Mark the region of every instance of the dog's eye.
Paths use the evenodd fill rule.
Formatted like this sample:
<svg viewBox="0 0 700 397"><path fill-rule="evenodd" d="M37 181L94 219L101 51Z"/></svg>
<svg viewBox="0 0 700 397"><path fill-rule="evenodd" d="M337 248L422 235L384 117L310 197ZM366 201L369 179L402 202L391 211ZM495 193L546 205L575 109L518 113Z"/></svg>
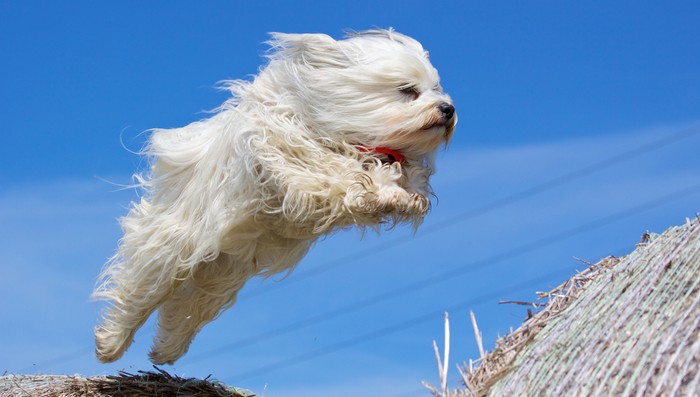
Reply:
<svg viewBox="0 0 700 397"><path fill-rule="evenodd" d="M416 86L406 86L398 89L403 94L410 98L411 100L415 100L420 96L420 92Z"/></svg>

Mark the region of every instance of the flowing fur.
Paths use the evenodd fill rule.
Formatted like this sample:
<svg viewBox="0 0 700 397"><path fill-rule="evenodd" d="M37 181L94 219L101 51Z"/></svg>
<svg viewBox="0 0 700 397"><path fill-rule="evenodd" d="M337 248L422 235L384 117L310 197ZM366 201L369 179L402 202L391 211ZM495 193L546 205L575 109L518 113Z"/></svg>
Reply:
<svg viewBox="0 0 700 397"><path fill-rule="evenodd" d="M111 302L95 332L97 357L105 363L119 359L132 341L135 332L157 308L158 330L150 356L154 363L172 363L185 353L200 328L235 303L237 293L253 275L268 276L293 269L319 237L350 226L375 228L407 222L417 227L430 208L430 182L436 150L451 139L457 116L439 111L439 105L453 102L439 87L439 78L419 42L388 29L357 33L338 41L321 34L272 34L269 64L251 81L229 81L223 85L233 96L211 117L178 129L153 131L146 152L151 162L150 175L138 177L145 194L120 221L124 234L116 253L104 269L93 297ZM404 154L406 161L390 163L374 152L359 147L390 147Z"/></svg>

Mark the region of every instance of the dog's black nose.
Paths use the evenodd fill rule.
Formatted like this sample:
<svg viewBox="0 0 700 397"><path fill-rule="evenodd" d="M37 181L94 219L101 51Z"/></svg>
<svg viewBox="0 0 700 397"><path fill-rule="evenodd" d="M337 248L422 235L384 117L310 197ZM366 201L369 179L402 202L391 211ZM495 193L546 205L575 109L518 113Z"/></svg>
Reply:
<svg viewBox="0 0 700 397"><path fill-rule="evenodd" d="M450 120L453 116L455 112L455 110L454 106L448 103L442 103L438 106L438 110L442 113L445 120Z"/></svg>

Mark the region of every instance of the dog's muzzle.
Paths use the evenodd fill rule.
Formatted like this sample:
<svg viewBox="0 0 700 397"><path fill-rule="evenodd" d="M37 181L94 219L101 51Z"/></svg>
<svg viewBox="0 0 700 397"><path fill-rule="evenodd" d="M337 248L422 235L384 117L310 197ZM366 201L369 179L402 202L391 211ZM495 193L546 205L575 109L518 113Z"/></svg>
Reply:
<svg viewBox="0 0 700 397"><path fill-rule="evenodd" d="M455 109L454 106L448 103L444 102L439 105L438 108L445 122L449 122L453 117L455 113Z"/></svg>
<svg viewBox="0 0 700 397"><path fill-rule="evenodd" d="M447 102L441 102L437 107L435 112L433 112L431 117L429 121L422 129L427 130L437 127L443 127L447 129L453 128L456 122L456 112L455 107L451 104Z"/></svg>

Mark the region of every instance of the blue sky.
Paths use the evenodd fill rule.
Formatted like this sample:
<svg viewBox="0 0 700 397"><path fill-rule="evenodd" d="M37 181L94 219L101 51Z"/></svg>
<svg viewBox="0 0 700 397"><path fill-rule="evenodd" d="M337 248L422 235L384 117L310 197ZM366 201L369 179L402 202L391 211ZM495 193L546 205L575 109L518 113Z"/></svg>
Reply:
<svg viewBox="0 0 700 397"><path fill-rule="evenodd" d="M136 193L119 189L144 162L128 151L141 149L147 129L181 126L200 118L227 98L213 88L217 81L254 75L263 61L267 32L322 32L340 38L345 30L390 26L423 42L459 112L459 124L451 147L440 156L433 184L439 199L421 230L414 236L403 227L380 236L343 232L318 243L293 274L283 281L252 282L242 293L239 303L199 334L188 355L167 370L184 376L211 376L266 396L428 395L419 381L437 379L431 340L442 338L442 312L449 309L452 325L451 386L457 385L454 364L479 356L469 323L469 309L475 312L487 347L525 318L524 307L498 305L498 299L533 300L535 291L551 289L583 266L574 256L590 261L630 252L644 230L660 232L700 212L700 6L695 2L476 2L377 1L319 2L121 2L108 5L94 2L0 2L0 71L3 75L0 192L0 319L0 372L102 374L151 368L146 358L154 325L147 323L122 361L102 366L92 357L92 330L102 305L88 299L103 262L112 254L120 234L117 221Z"/></svg>

